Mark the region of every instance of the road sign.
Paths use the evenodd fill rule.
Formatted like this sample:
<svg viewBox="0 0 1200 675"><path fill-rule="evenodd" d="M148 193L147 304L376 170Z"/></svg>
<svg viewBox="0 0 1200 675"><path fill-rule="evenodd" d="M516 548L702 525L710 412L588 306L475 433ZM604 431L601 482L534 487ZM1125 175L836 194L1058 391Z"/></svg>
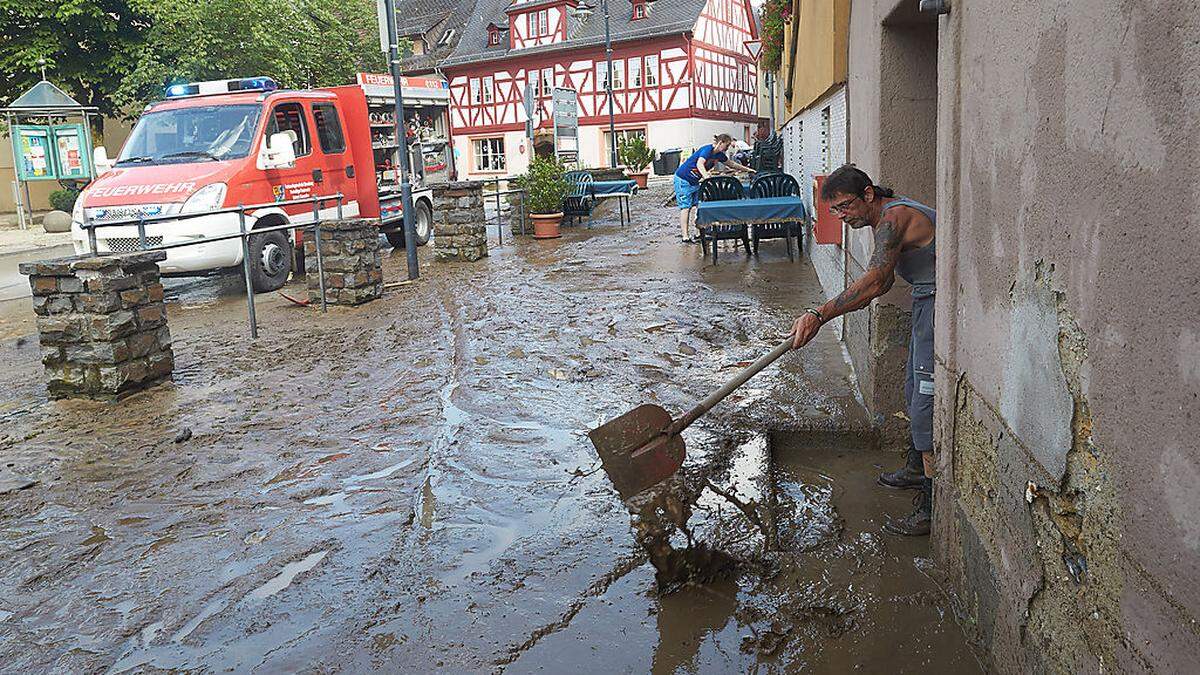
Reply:
<svg viewBox="0 0 1200 675"><path fill-rule="evenodd" d="M762 51L762 40L746 40L744 43L744 47L751 58L757 61Z"/></svg>

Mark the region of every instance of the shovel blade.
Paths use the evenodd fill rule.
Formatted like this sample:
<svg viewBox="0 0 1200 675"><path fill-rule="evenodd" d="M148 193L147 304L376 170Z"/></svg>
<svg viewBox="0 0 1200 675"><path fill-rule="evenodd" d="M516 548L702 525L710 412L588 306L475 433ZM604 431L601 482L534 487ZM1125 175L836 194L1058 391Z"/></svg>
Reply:
<svg viewBox="0 0 1200 675"><path fill-rule="evenodd" d="M665 432L672 422L670 414L658 405L644 404L590 431L589 435L602 461L603 467L623 499L627 499L659 483L675 473L683 463L685 456L685 444L680 435L666 436Z"/></svg>

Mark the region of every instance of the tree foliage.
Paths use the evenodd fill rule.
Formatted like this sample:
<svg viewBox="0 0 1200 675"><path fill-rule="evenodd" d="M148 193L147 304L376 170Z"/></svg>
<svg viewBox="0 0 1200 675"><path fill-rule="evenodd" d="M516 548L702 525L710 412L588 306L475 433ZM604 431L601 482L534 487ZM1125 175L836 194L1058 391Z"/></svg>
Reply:
<svg viewBox="0 0 1200 675"><path fill-rule="evenodd" d="M130 0L152 17L147 49L140 54L134 74L121 83L118 93L120 99L135 104L157 98L169 83L257 75L270 75L284 88L304 88L349 84L358 70L378 71L386 67L379 49L374 0Z"/></svg>
<svg viewBox="0 0 1200 675"><path fill-rule="evenodd" d="M103 116L119 115L121 103L114 95L120 82L133 73L139 57L146 49L150 18L136 0L0 0L0 100L10 102L42 79L38 59L44 59L47 77L82 104L97 107Z"/></svg>
<svg viewBox="0 0 1200 675"><path fill-rule="evenodd" d="M274 77L282 87L301 88L351 83L356 70L381 71L386 63L379 49L374 0L0 0L0 101L11 101L42 78L37 60L46 59L46 76L83 104L97 107L104 117L135 116L145 103L161 98L165 87L173 82L265 75Z"/></svg>

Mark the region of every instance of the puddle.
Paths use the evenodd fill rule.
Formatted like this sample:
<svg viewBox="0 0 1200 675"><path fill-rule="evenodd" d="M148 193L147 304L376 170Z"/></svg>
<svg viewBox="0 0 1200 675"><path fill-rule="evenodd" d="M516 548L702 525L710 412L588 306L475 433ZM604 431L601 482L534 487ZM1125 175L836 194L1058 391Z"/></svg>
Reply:
<svg viewBox="0 0 1200 675"><path fill-rule="evenodd" d="M881 531L887 515L900 516L911 510L911 493L885 490L873 484L880 465L894 458L873 449L870 438L834 433L754 434L709 457L710 466L692 464L663 484L628 501L634 530L655 569L655 589L660 598L659 625L709 644L656 652L653 672L671 672L694 661L723 663L725 670L753 670L756 664L773 664L787 671L967 673L983 672L956 622L948 599L927 576L928 538L899 538ZM721 608L703 620L693 611L695 607Z"/></svg>
<svg viewBox="0 0 1200 675"><path fill-rule="evenodd" d="M261 599L269 597L288 587L298 575L311 570L327 555L329 551L320 551L309 555L299 561L288 563L277 576L250 593L247 597L255 599Z"/></svg>

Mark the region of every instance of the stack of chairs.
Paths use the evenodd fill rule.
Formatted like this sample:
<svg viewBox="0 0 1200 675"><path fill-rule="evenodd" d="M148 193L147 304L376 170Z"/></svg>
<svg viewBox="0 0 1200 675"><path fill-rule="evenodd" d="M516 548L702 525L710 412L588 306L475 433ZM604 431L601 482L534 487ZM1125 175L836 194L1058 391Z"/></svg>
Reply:
<svg viewBox="0 0 1200 675"><path fill-rule="evenodd" d="M781 172L756 176L750 187L750 198L794 196L800 197L800 188L797 181L790 175ZM785 238L789 260L795 260L791 244L792 237L796 238L798 252L801 246L802 220L754 225L752 236L754 254L757 255L760 239Z"/></svg>
<svg viewBox="0 0 1200 675"><path fill-rule="evenodd" d="M569 221L573 220L577 225L583 216L587 216L590 227L591 216L596 201L592 193L591 184L594 178L589 172L577 170L566 173L565 178L572 187L572 191L563 199L563 216Z"/></svg>

